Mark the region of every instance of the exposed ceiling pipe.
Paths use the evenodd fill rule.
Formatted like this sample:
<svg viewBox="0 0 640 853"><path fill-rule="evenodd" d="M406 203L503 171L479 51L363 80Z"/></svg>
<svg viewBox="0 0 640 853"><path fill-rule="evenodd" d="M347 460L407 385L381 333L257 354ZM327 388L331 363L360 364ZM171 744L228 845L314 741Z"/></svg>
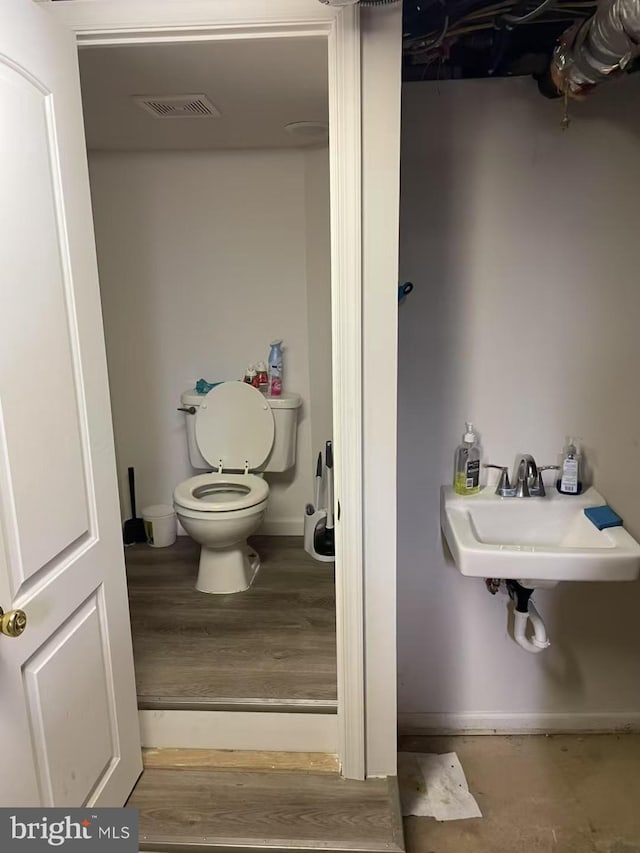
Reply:
<svg viewBox="0 0 640 853"><path fill-rule="evenodd" d="M391 5L401 1L399 0L318 0L325 5L336 6L350 6L357 5L368 6Z"/></svg>
<svg viewBox="0 0 640 853"><path fill-rule="evenodd" d="M604 0L592 17L564 33L554 52L549 73L557 92L578 99L585 97L594 87L621 72L640 54L640 0Z"/></svg>

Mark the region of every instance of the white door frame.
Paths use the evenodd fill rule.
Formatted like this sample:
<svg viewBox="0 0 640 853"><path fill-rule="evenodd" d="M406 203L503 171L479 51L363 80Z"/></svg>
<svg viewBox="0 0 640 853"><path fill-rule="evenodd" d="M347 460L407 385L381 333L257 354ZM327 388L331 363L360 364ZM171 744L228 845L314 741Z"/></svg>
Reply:
<svg viewBox="0 0 640 853"><path fill-rule="evenodd" d="M336 609L337 631L338 745L342 774L349 778L365 778L365 713L363 583L362 362L362 292L361 75L360 16L358 7L331 8L312 0L99 0L61 0L48 4L48 10L75 33L79 46L190 41L322 36L328 39L329 116L330 120L331 258L333 389L333 435L335 450L335 501L340 510L336 531Z"/></svg>

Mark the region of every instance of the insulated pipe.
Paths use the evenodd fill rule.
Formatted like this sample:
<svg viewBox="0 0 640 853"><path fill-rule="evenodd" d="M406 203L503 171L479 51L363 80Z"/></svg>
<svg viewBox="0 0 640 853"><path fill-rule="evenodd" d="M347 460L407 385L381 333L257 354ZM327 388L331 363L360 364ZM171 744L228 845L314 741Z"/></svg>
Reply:
<svg viewBox="0 0 640 853"><path fill-rule="evenodd" d="M527 612L521 612L516 609L514 613L514 639L522 648L531 653L538 653L547 648L550 644L544 623L533 602L529 599ZM526 628L528 620L531 620L534 633L533 638L529 639L526 635Z"/></svg>
<svg viewBox="0 0 640 853"><path fill-rule="evenodd" d="M555 50L550 69L551 78L558 92L577 98L583 97L599 84L622 71L640 54L640 0L601 0L599 7L594 15L579 26L566 30Z"/></svg>

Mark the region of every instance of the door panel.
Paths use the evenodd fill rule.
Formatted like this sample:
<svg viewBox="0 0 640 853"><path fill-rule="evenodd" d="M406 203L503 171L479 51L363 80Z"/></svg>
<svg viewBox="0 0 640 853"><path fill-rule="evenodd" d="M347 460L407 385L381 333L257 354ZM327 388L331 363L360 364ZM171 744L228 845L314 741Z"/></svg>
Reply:
<svg viewBox="0 0 640 853"><path fill-rule="evenodd" d="M0 607L26 611L27 629L17 638L0 635L0 748L6 773L0 774L0 806L123 805L141 770L138 718L108 389L75 42L42 7L29 0L2 0L0 7L0 307Z"/></svg>
<svg viewBox="0 0 640 853"><path fill-rule="evenodd" d="M117 730L112 712L114 704L110 689L107 666L103 655L104 605L100 596L94 594L67 621L60 629L43 644L23 668L31 729L38 747L38 776L42 802L47 805L70 806L87 801L98 779L103 777L117 751ZM86 728L94 734L83 743L77 743L77 734ZM67 693L71 682L74 692L70 697Z"/></svg>
<svg viewBox="0 0 640 853"><path fill-rule="evenodd" d="M7 532L14 541L14 559L11 565L11 594L17 596L25 582L33 579L45 568L54 569L59 555L90 529L83 446L81 439L76 384L77 363L70 333L75 324L69 266L63 259L68 252L56 148L53 95L19 69L5 64L0 70L0 100L5 131L0 137L0 160L11 165L2 188L13 202L3 217L6 247L3 259L2 302L0 337L6 357L0 361L0 387L2 391L2 447L7 490L6 509L12 519ZM12 291L19 288L19 299Z"/></svg>

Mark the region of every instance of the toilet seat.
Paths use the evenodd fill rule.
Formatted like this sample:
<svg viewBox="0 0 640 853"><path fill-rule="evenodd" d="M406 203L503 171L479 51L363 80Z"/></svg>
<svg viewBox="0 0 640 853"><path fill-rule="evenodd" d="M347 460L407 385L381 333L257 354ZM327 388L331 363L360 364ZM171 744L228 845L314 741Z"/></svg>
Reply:
<svg viewBox="0 0 640 853"><path fill-rule="evenodd" d="M195 476L179 484L174 491L174 503L179 507L204 513L222 513L251 508L266 500L270 491L266 480L251 474L236 474L212 472Z"/></svg>

